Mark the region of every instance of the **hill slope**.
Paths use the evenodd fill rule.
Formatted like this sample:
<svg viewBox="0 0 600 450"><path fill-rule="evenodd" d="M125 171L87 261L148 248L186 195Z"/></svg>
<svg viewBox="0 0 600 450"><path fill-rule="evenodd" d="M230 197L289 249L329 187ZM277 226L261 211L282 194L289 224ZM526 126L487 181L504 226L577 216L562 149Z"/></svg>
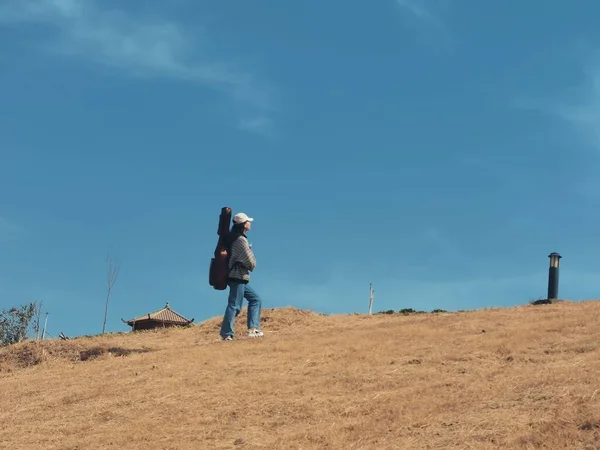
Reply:
<svg viewBox="0 0 600 450"><path fill-rule="evenodd" d="M263 311L265 338L221 342L218 338L219 317L192 328L22 344L0 350L0 448L15 449L306 449L479 448L598 448L600 443L600 302L594 301L446 314L351 316L326 316L293 309ZM238 333L244 331L244 314L238 318Z"/></svg>

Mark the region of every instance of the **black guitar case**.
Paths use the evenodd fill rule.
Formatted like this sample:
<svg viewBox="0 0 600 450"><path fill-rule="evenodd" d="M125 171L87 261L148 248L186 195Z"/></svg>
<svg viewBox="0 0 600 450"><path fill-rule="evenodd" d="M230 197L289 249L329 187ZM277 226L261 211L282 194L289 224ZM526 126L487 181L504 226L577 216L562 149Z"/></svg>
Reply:
<svg viewBox="0 0 600 450"><path fill-rule="evenodd" d="M231 218L232 212L231 207L223 207L221 211L217 233L219 237L214 253L214 255L210 262L209 275L209 284L216 290L225 290L227 287L228 265L228 250L225 245L225 240L230 231Z"/></svg>

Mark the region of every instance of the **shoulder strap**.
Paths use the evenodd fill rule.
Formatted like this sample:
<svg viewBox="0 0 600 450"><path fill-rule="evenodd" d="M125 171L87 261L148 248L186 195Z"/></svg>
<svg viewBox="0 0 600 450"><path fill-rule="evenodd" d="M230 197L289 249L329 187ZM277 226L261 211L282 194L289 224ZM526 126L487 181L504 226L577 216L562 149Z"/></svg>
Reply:
<svg viewBox="0 0 600 450"><path fill-rule="evenodd" d="M240 238L245 238L247 239L245 235L243 234L236 234L234 238L231 234L228 238L226 249L227 247L227 259L230 270L243 264L239 261L235 261L232 265L230 265L231 255L231 251L234 243Z"/></svg>

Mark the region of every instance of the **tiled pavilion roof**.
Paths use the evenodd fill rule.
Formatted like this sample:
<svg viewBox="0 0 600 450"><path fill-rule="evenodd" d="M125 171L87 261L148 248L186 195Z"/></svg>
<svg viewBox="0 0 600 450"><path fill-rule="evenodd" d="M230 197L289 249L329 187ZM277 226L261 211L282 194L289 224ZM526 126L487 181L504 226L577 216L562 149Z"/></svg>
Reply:
<svg viewBox="0 0 600 450"><path fill-rule="evenodd" d="M194 319L188 319L178 313L174 311L170 308L169 303L166 303L165 307L161 309L154 312L143 315L130 320L125 322L129 325L133 327L134 322L147 321L163 322L165 323L187 325L193 322Z"/></svg>

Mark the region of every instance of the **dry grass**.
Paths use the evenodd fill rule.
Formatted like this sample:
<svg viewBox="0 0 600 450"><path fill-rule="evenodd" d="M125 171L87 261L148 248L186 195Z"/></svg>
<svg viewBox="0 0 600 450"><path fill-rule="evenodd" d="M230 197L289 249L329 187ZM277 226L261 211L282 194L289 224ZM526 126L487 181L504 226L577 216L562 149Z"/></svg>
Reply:
<svg viewBox="0 0 600 450"><path fill-rule="evenodd" d="M413 449L561 448L600 449L600 302L592 301L446 314L351 316L326 316L293 309L263 311L265 338L222 342L218 338L219 318L191 328L21 344L0 350L0 448L17 449ZM243 333L245 315L238 317L238 331Z"/></svg>

